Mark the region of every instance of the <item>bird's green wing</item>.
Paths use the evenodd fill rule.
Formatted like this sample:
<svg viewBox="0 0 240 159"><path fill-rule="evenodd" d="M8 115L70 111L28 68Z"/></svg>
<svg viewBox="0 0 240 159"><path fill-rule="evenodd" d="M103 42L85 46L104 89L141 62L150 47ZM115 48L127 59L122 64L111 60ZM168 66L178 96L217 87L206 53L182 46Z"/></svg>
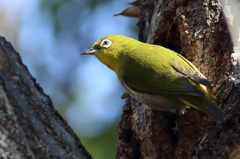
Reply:
<svg viewBox="0 0 240 159"><path fill-rule="evenodd" d="M136 91L147 93L155 94L170 95L178 95L180 94L198 96L204 96L204 89L200 84L207 86L211 83L198 71L196 67L183 57L180 55L170 50L166 49L168 51L167 54L163 54L158 59L152 54L148 54L148 56L144 56L137 59L133 57L127 57L125 63L129 63L125 66L132 66L123 68L122 78L128 87Z"/></svg>
<svg viewBox="0 0 240 159"><path fill-rule="evenodd" d="M176 53L176 54L178 57L178 58L174 58L172 62L172 67L177 71L187 77L201 84L206 86L210 86L211 84L206 78L205 76L201 74L199 70L189 61L179 54ZM184 61L185 62L183 66L182 62L180 65L180 61ZM180 58L182 60L179 60ZM175 59L179 59L177 60Z"/></svg>

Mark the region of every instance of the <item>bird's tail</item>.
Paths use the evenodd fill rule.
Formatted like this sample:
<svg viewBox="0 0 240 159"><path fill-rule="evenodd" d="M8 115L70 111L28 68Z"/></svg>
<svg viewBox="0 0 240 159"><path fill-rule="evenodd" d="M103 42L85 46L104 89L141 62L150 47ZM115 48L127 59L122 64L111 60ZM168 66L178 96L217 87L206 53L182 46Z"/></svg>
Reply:
<svg viewBox="0 0 240 159"><path fill-rule="evenodd" d="M181 96L180 99L183 103L189 106L197 109L207 114L213 118L215 120L219 120L224 114L224 113L211 99L207 94L205 97L200 97L194 96L188 97L190 96Z"/></svg>
<svg viewBox="0 0 240 159"><path fill-rule="evenodd" d="M206 113L210 116L215 120L219 120L224 114L224 112L212 101L207 100L206 102L207 106L207 108Z"/></svg>

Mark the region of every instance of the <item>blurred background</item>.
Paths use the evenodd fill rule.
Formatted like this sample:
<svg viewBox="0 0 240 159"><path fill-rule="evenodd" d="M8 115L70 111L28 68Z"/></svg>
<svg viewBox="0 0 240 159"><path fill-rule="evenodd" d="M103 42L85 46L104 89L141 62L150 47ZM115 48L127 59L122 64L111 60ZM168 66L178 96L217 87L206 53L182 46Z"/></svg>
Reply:
<svg viewBox="0 0 240 159"><path fill-rule="evenodd" d="M124 100L119 99L124 92L121 87L114 73L92 56L78 56L79 53L92 47L93 43L104 36L116 34L128 36L137 39L137 18L131 18L120 16L114 17L113 15L120 12L130 6L126 3L133 2L129 0L50 0L23 0L19 1L11 0L0 0L0 35L4 36L13 46L21 56L24 63L28 68L30 72L44 90L46 94L50 95L55 107L68 122L71 127L78 135L83 144L92 155L94 159L110 159L115 158L117 137L116 128L119 121Z"/></svg>

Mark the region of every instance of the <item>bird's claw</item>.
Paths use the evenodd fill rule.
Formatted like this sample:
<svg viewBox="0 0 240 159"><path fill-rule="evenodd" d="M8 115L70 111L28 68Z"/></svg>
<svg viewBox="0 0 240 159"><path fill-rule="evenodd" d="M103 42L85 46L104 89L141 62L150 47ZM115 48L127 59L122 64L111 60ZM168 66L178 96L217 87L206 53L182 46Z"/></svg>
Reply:
<svg viewBox="0 0 240 159"><path fill-rule="evenodd" d="M173 129L175 134L177 134L177 132L180 128L185 126L186 125L191 124L188 122L181 122L175 121L176 125L176 127L171 128Z"/></svg>

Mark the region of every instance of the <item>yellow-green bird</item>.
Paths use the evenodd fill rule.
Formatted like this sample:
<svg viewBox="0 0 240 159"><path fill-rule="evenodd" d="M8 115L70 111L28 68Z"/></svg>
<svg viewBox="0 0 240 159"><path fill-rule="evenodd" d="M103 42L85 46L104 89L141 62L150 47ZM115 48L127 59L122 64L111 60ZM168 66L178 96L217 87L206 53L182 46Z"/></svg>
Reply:
<svg viewBox="0 0 240 159"><path fill-rule="evenodd" d="M128 94L130 95L140 102L154 109L162 111L168 111L183 110L187 107L193 107L207 114L216 120L220 119L224 113L211 99L206 88L211 85L204 75L202 75L198 69L189 61L179 54L171 50L157 45L147 44L125 36L117 35L110 35L112 36L107 36L95 42L92 48L80 54L83 55L94 55L104 64L115 72L121 84Z"/></svg>

